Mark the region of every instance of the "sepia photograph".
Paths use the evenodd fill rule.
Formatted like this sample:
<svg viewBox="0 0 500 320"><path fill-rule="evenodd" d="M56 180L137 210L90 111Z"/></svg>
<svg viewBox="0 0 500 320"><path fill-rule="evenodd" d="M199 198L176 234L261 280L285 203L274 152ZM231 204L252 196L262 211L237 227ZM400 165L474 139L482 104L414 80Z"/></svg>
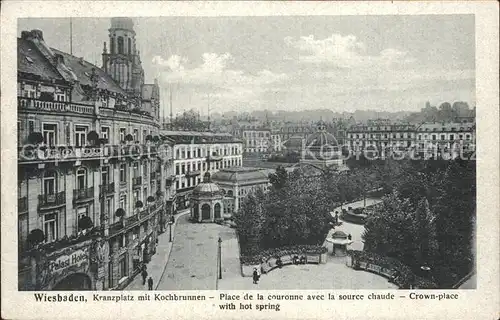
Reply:
<svg viewBox="0 0 500 320"><path fill-rule="evenodd" d="M113 17L19 18L17 26L17 154L18 291L121 290L266 290L411 289L476 289L476 123L475 17L471 14L444 15L367 15L347 16Z"/></svg>

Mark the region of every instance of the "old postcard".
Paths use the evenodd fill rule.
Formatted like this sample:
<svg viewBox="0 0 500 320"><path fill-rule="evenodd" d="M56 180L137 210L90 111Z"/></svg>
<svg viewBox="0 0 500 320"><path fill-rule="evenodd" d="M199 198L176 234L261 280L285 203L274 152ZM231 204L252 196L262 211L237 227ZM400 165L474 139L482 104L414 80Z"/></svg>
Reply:
<svg viewBox="0 0 500 320"><path fill-rule="evenodd" d="M372 3L294 2L49 2L6 1L2 11L2 315L6 319L59 319L78 318L115 319L230 319L234 318L319 319L340 318L497 319L499 310L498 163L498 4L494 2L447 2L378 3L376 10Z"/></svg>

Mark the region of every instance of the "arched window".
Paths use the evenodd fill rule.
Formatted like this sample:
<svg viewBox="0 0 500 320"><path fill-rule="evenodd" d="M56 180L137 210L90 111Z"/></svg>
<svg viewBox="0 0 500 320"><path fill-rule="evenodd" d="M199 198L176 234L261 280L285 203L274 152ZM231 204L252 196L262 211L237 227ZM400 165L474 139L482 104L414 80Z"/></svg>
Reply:
<svg viewBox="0 0 500 320"><path fill-rule="evenodd" d="M111 50L111 54L114 54L115 52L115 39L113 36L111 39L110 50Z"/></svg>
<svg viewBox="0 0 500 320"><path fill-rule="evenodd" d="M86 188L87 186L87 172L85 168L81 168L77 170L76 175L76 179L77 179L76 183L77 189L81 190Z"/></svg>
<svg viewBox="0 0 500 320"><path fill-rule="evenodd" d="M124 48L124 42L123 37L118 37L118 52L119 54L123 54Z"/></svg>
<svg viewBox="0 0 500 320"><path fill-rule="evenodd" d="M127 53L130 54L132 54L131 45L131 40L132 39L128 38L128 49Z"/></svg>

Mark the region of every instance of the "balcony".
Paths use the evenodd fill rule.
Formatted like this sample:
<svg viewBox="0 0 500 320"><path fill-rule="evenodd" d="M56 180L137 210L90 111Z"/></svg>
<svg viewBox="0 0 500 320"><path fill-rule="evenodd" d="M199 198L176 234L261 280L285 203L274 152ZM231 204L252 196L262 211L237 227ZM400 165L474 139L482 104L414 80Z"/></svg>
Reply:
<svg viewBox="0 0 500 320"><path fill-rule="evenodd" d="M24 213L28 211L28 200L26 196L24 197L18 198L18 212L19 214Z"/></svg>
<svg viewBox="0 0 500 320"><path fill-rule="evenodd" d="M222 155L212 154L214 155L210 155L206 157L206 161L209 162L220 161L224 158L223 157Z"/></svg>
<svg viewBox="0 0 500 320"><path fill-rule="evenodd" d="M37 163L41 161L53 162L54 161L66 161L89 160L98 160L108 158L110 154L110 146L90 146L82 147L60 146L41 146L35 147L31 145L26 145L26 146L19 148L18 161L22 163Z"/></svg>
<svg viewBox="0 0 500 320"><path fill-rule="evenodd" d="M66 205L66 200L65 193L63 190L62 192L51 194L42 194L38 196L39 200L39 204L38 206L40 210L56 208L62 206Z"/></svg>
<svg viewBox="0 0 500 320"><path fill-rule="evenodd" d="M75 202L79 202L88 201L94 199L94 187L89 187L91 188L74 189L73 192L73 199Z"/></svg>
<svg viewBox="0 0 500 320"><path fill-rule="evenodd" d="M115 185L114 183L110 183L108 184L104 184L100 185L100 195L110 195L114 194L115 190Z"/></svg>
<svg viewBox="0 0 500 320"><path fill-rule="evenodd" d="M187 171L185 175L187 177L193 177L197 176L201 174L201 171L199 170L193 170L191 171Z"/></svg>
<svg viewBox="0 0 500 320"><path fill-rule="evenodd" d="M132 183L133 187L140 187L142 184L142 177L140 176L138 177L133 177L132 179Z"/></svg>
<svg viewBox="0 0 500 320"><path fill-rule="evenodd" d="M118 221L109 225L109 236L111 236L123 230L123 221Z"/></svg>
<svg viewBox="0 0 500 320"><path fill-rule="evenodd" d="M45 101L33 98L22 97L18 97L18 109L29 109L42 111L71 113L86 114L94 114L96 108L92 105L88 105L71 102L55 101Z"/></svg>
<svg viewBox="0 0 500 320"><path fill-rule="evenodd" d="M138 214L136 214L125 218L124 221L124 226L127 227L128 227L139 221L139 219Z"/></svg>

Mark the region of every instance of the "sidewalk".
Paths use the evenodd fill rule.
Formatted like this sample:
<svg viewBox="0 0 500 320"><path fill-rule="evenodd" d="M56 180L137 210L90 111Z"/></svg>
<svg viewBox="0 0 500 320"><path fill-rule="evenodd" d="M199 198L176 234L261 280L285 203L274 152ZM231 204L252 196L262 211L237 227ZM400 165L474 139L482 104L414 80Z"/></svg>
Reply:
<svg viewBox="0 0 500 320"><path fill-rule="evenodd" d="M168 226L166 230L163 234L158 236L158 244L156 249L156 253L151 257L151 261L147 265L148 278L151 277L153 278L153 285L156 290L167 264L172 246L173 242L169 242L169 231ZM142 277L140 273L122 290L147 290L147 281L145 285L142 284ZM172 226L172 237L174 242L175 229L178 219L182 216L189 213L189 208L180 212L179 214L175 216L175 222Z"/></svg>

